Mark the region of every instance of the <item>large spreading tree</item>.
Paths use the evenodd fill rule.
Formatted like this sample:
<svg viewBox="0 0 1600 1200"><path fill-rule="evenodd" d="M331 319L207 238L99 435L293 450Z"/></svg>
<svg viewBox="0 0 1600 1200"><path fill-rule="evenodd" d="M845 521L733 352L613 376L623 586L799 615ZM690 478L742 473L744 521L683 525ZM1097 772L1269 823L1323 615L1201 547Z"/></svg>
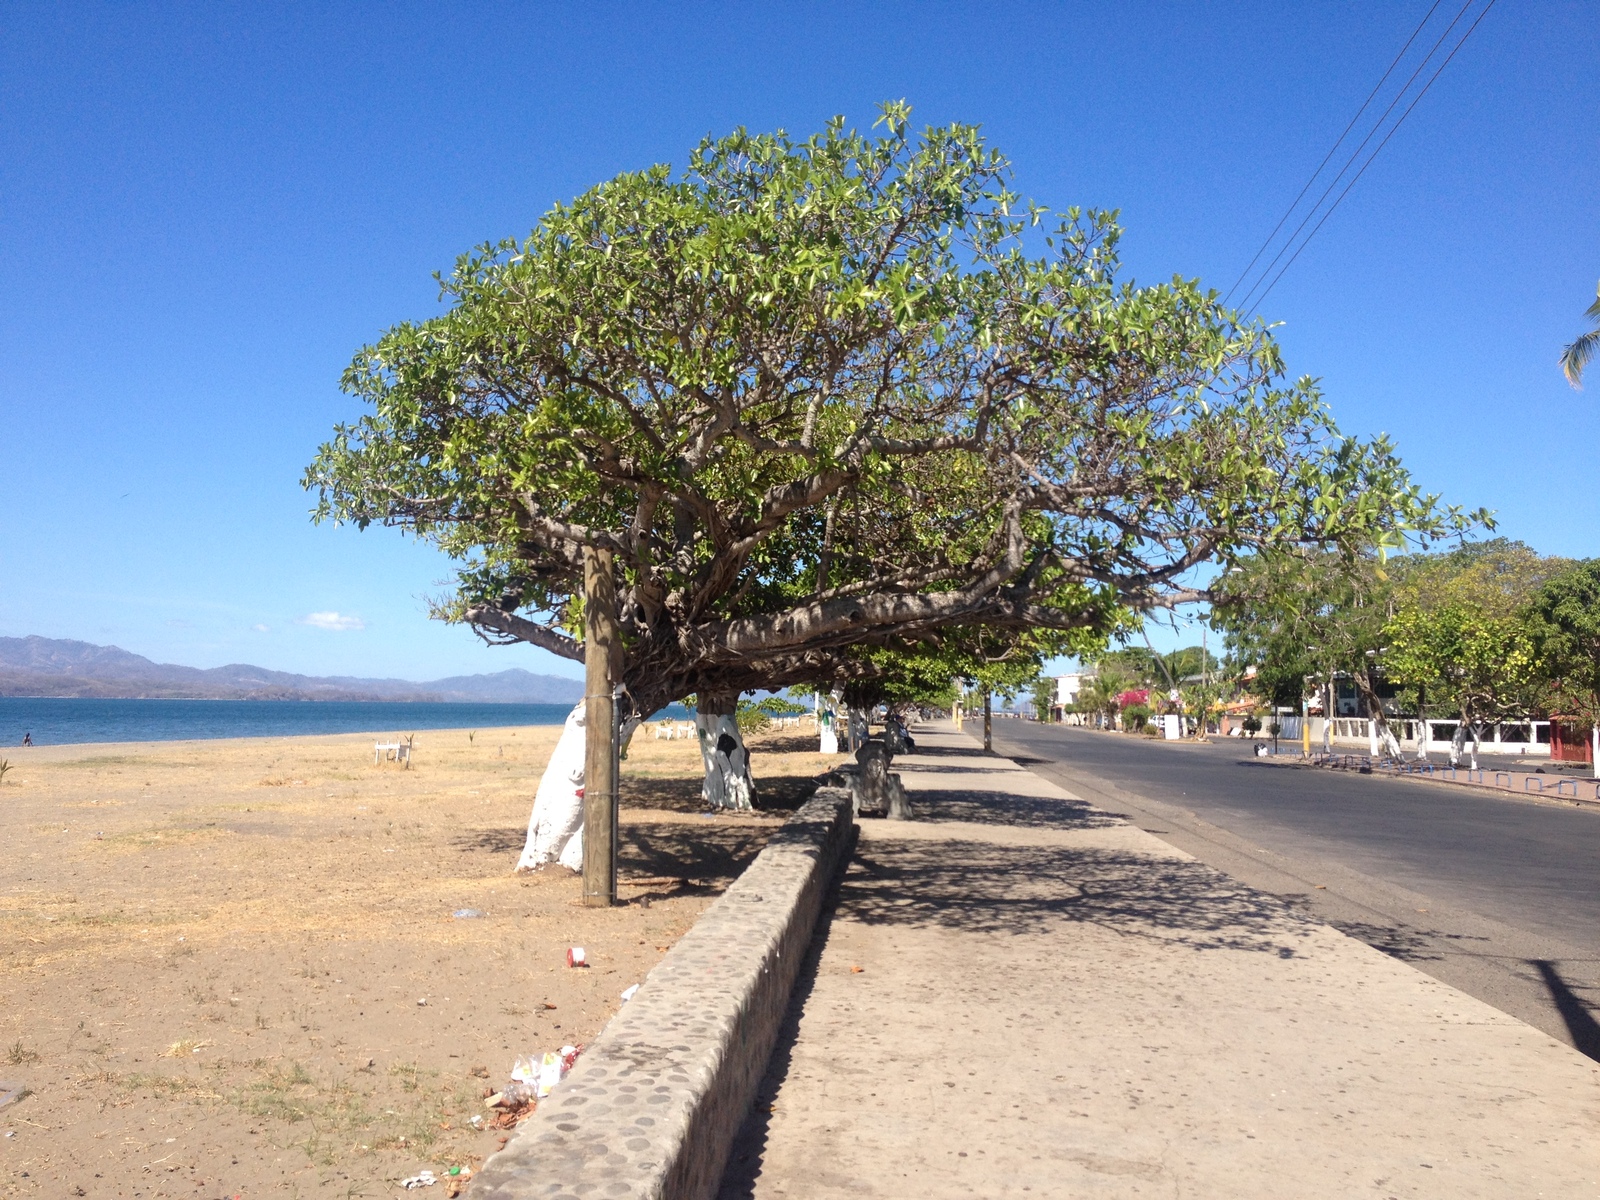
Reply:
<svg viewBox="0 0 1600 1200"><path fill-rule="evenodd" d="M1114 216L1072 209L1054 225L1008 190L1008 163L966 124L911 133L905 105L886 105L877 133L861 134L836 121L808 140L740 132L699 145L680 174L664 166L621 175L546 213L526 239L481 247L443 279L444 313L392 328L357 356L342 383L368 410L325 445L306 474L323 518L398 526L435 542L461 563L455 593L437 611L497 641L532 643L569 659L582 657L584 559L603 550L615 565L624 702L640 717L693 692L704 710L730 709L739 691L804 682L843 683L875 669L859 648L937 640L947 628L1105 630L1134 612L1206 597L1193 572L1200 564L1312 541L1370 542L1441 520L1435 501L1416 492L1387 443L1340 437L1312 381L1285 381L1279 350L1264 326L1244 324L1194 280L1141 285L1120 279Z"/></svg>

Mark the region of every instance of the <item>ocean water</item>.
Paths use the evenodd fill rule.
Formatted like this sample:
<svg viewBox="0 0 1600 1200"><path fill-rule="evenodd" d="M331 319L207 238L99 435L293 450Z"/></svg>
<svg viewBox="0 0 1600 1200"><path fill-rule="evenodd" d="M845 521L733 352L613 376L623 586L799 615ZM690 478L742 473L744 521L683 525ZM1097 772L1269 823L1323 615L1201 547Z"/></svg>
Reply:
<svg viewBox="0 0 1600 1200"><path fill-rule="evenodd" d="M36 745L229 738L365 732L403 734L426 729L495 727L562 724L571 705L541 704L223 700L0 698L0 748L18 746L28 732Z"/></svg>

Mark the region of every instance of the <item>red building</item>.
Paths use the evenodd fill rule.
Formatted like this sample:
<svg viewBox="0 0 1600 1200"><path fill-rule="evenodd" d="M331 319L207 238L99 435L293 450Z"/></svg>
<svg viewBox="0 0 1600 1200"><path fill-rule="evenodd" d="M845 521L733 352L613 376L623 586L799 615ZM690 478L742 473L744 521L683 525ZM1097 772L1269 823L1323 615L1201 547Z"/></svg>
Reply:
<svg viewBox="0 0 1600 1200"><path fill-rule="evenodd" d="M1552 716L1550 720L1550 757L1554 760L1590 763L1592 758L1591 725L1573 718Z"/></svg>

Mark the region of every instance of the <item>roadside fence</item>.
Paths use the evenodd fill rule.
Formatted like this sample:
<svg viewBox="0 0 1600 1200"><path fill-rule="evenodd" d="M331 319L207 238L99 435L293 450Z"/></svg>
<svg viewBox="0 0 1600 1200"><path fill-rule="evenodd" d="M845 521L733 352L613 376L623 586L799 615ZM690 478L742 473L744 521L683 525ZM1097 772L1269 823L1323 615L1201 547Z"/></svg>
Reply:
<svg viewBox="0 0 1600 1200"><path fill-rule="evenodd" d="M1351 770L1364 774L1382 774L1398 777L1410 776L1490 788L1519 794L1557 796L1581 804L1600 804L1600 780L1559 777L1534 772L1492 771L1410 760L1374 759L1369 755L1333 752L1312 754L1309 759L1310 765L1336 770Z"/></svg>

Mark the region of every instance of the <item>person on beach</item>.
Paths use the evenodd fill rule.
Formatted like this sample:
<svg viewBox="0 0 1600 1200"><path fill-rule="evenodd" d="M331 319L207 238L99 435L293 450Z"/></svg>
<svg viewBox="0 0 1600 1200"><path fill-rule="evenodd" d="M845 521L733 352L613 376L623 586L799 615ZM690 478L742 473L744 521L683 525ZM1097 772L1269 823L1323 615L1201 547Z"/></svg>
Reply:
<svg viewBox="0 0 1600 1200"><path fill-rule="evenodd" d="M31 731L29 731L24 734L22 741L22 745L26 747L30 747L33 745L31 737Z"/></svg>

